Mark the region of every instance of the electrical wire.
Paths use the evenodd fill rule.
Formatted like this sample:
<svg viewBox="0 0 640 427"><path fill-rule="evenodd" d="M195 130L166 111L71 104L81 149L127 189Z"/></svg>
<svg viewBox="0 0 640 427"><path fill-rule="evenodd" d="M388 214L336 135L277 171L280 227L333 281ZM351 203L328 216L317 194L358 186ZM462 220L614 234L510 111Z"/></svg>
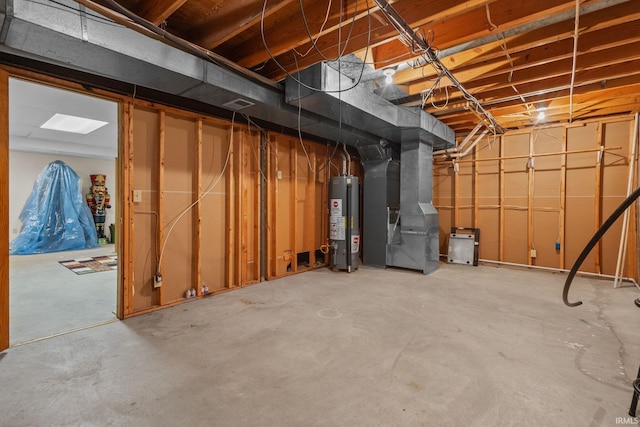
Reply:
<svg viewBox="0 0 640 427"><path fill-rule="evenodd" d="M299 2L302 18L308 37L312 45L307 53L313 49L326 61L335 61L338 59L329 59L317 46L317 40L320 36L325 23L322 26L319 32L316 41L314 41L306 17L302 0L299 0ZM339 34L338 41L338 58L342 57L345 52L353 30L357 16L358 4L358 0L356 0L353 16L349 32L345 41L344 49L340 51L341 35L343 2L340 0L340 6L339 25L338 30ZM326 17L327 19L329 15L329 9L331 5L331 1L329 1L329 5ZM325 19L326 24L326 18Z"/></svg>
<svg viewBox="0 0 640 427"><path fill-rule="evenodd" d="M174 219L169 223L171 224L165 236L158 259L158 263L156 267L157 274L160 275L163 256L165 251L168 240L175 227L178 223L180 219L184 217L191 209L210 193L223 177L229 164L230 155L233 146L235 117L236 111L233 112L230 132L229 145L224 165L217 179L213 180L204 192L191 204L186 208Z"/></svg>
<svg viewBox="0 0 640 427"><path fill-rule="evenodd" d="M267 181L267 179L262 169L260 159L259 161L259 156L255 149L254 144L249 144L251 147L253 152L257 167L257 169L264 180ZM252 125L258 129L261 135L266 135L267 131L252 121L250 117L245 114L241 113L239 114L246 120L249 126L249 132ZM261 141L260 143L260 148L263 148Z"/></svg>
<svg viewBox="0 0 640 427"><path fill-rule="evenodd" d="M465 88L439 59L436 52L422 39L418 37L415 33L392 6L385 0L374 0L387 19L398 33L401 41L406 40L410 41L412 51L418 52L425 57L425 59L439 73L443 73L458 89L462 93L463 97L473 105L477 113L481 114L487 122L487 126L499 133L504 133L504 130L490 112L484 108L476 98Z"/></svg>
<svg viewBox="0 0 640 427"><path fill-rule="evenodd" d="M264 24L268 0L264 0L263 5L260 22L260 27L261 39L266 52L277 67L288 77L292 79L301 86L313 91L327 93L338 93L350 90L356 87L361 81L366 65L366 61L368 56L371 39L371 17L370 10L368 7L368 0L367 1L368 30L367 35L367 41L365 55L359 75L354 84L348 88L340 88L337 90L329 90L318 88L305 84L297 78L282 65L275 57L271 51L266 40ZM341 34L341 25L338 32ZM340 47L340 38L338 44ZM294 59L296 54L294 52Z"/></svg>
<svg viewBox="0 0 640 427"><path fill-rule="evenodd" d="M299 3L300 7L303 21L305 25L306 30L312 45L304 54L299 53L296 48L293 49L295 53L303 57L308 55L315 47L317 51L317 43L321 36L325 26L328 20L330 13L332 2L333 1L329 0L324 20L318 32L318 35L314 41L309 29L307 20L304 12L304 8L302 0Z"/></svg>
<svg viewBox="0 0 640 427"><path fill-rule="evenodd" d="M577 57L577 50L578 40L579 26L580 4L580 0L576 0L575 14L574 27L574 32L573 36L574 40L571 77L569 99L569 123L571 123L573 118L573 96L575 80Z"/></svg>

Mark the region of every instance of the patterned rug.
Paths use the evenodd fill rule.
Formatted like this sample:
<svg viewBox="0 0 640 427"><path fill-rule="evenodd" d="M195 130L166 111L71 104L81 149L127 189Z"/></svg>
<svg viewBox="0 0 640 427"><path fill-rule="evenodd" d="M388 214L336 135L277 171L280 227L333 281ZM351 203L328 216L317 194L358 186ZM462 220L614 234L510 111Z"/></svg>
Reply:
<svg viewBox="0 0 640 427"><path fill-rule="evenodd" d="M104 271L117 270L117 254L112 254L112 255L89 257L67 260L63 261L59 261L60 264L77 274L80 275Z"/></svg>

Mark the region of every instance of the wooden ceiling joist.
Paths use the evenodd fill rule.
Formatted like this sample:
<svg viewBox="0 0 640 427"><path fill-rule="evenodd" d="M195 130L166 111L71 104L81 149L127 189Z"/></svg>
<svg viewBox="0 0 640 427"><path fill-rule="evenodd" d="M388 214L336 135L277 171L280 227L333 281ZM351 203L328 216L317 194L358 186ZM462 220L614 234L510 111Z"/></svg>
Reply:
<svg viewBox="0 0 640 427"><path fill-rule="evenodd" d="M425 3L412 0L388 0L408 26L441 50L440 61L466 89L504 126L522 127L536 124L526 117L533 103L543 100L551 103L550 116L555 120L568 120L568 100L572 76L576 0L541 0L522 2L510 0L435 0ZM123 6L157 25L164 25L167 32L201 46L275 81L279 81L288 73L343 54L353 53L376 69L403 64L416 59L419 55L399 40L397 32L373 1L319 2L312 0L247 0L116 0ZM577 45L573 117L593 117L631 111L640 96L640 0L578 0L580 10ZM427 103L424 108L451 126L457 132L464 132L476 126L478 118L465 108L467 103L456 88L443 89L449 83L445 77L431 99L438 109ZM394 75L394 84L408 95L393 100L398 104L409 106L421 105L421 93L432 88L437 72L430 66L409 69L403 65ZM275 62L263 45L261 25L264 21L264 36ZM300 4L304 7L310 35L304 25ZM107 0L94 0L105 6ZM391 91L378 90L383 96ZM377 80L372 86L379 88Z"/></svg>

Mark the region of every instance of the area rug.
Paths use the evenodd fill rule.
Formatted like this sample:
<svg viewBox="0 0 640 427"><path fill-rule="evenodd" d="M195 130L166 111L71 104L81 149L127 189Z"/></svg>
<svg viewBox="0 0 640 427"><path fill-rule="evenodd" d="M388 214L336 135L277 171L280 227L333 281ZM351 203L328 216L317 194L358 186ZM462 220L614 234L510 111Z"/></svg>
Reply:
<svg viewBox="0 0 640 427"><path fill-rule="evenodd" d="M117 254L116 254L102 256L81 258L62 261L59 261L60 264L72 271L76 274L80 275L105 271L117 270Z"/></svg>

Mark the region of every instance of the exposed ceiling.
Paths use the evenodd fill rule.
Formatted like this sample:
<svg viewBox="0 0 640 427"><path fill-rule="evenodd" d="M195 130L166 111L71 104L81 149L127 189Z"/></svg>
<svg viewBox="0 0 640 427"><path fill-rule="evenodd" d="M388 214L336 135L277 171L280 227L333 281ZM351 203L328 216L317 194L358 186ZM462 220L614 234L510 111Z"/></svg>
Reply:
<svg viewBox="0 0 640 427"><path fill-rule="evenodd" d="M9 82L9 117L10 149L14 150L104 159L113 159L117 157L118 135L118 108L117 103L94 97L13 78ZM109 122L108 124L86 135L39 128L56 113Z"/></svg>
<svg viewBox="0 0 640 427"><path fill-rule="evenodd" d="M640 0L538 0L524 1L502 0L397 0L388 2L430 48L439 53L438 58L504 129L536 125L538 102L545 101L548 106L545 122L560 122L632 112L640 110ZM440 78L432 66L419 61L421 52L412 52L373 1L256 0L117 0L119 4L173 35L209 50L275 81L282 80L287 74L321 61L341 59L341 66L351 68L353 78L359 78L361 59L370 65L360 80L382 96L401 105L419 105L463 135L475 127L479 120L477 112L447 77ZM393 89L384 84L383 68L396 67ZM96 0L98 4L114 7L112 1Z"/></svg>

